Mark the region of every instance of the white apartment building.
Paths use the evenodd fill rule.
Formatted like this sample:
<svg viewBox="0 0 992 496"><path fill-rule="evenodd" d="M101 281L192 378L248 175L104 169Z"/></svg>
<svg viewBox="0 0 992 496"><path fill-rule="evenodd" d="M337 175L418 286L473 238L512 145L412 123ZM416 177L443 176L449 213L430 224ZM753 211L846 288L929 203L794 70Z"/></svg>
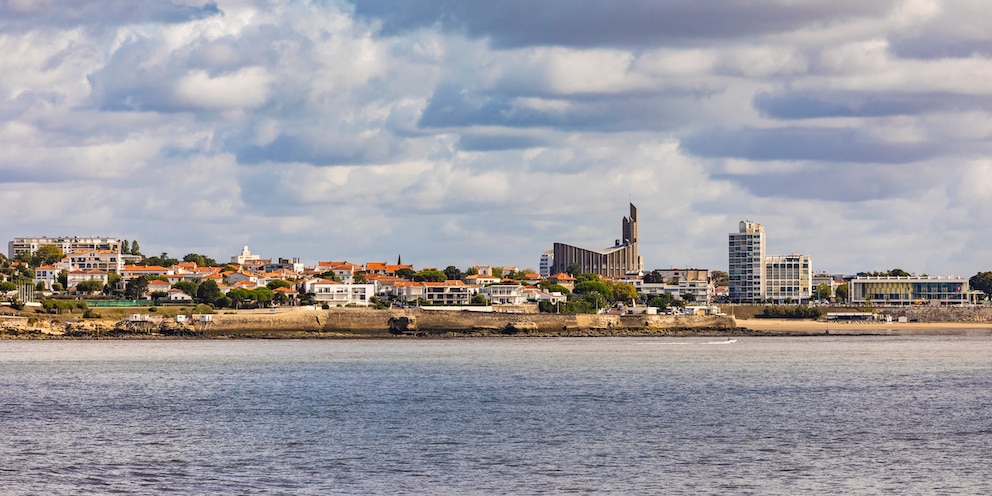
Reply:
<svg viewBox="0 0 992 496"><path fill-rule="evenodd" d="M729 297L732 302L743 303L756 303L764 300L765 290L765 254L766 246L763 226L759 223L750 221L740 221L738 233L729 233Z"/></svg>
<svg viewBox="0 0 992 496"><path fill-rule="evenodd" d="M554 254L554 250L549 250L542 253L540 260L539 267L539 274L543 277L547 277L551 275L551 267L553 266Z"/></svg>
<svg viewBox="0 0 992 496"><path fill-rule="evenodd" d="M27 252L33 254L42 246L53 245L61 249L63 253L79 250L85 251L94 250L109 250L119 254L121 249L121 241L115 238L101 237L18 237L8 242L8 257L12 259L20 253Z"/></svg>
<svg viewBox="0 0 992 496"><path fill-rule="evenodd" d="M520 305L526 303L527 299L524 293L522 286L515 284L493 284L479 289L479 293L485 295L490 302L495 305Z"/></svg>
<svg viewBox="0 0 992 496"><path fill-rule="evenodd" d="M466 305L471 302L471 298L478 290L477 286L464 284L460 281L446 281L444 282L398 282L387 288L388 294L402 301L413 301L420 299L436 305Z"/></svg>
<svg viewBox="0 0 992 496"><path fill-rule="evenodd" d="M375 295L375 284L346 284L324 279L309 279L302 282L300 286L301 292L314 294L313 300L317 304L326 304L330 306L369 306L371 297Z"/></svg>
<svg viewBox="0 0 992 496"><path fill-rule="evenodd" d="M86 270L94 269L109 272L122 273L125 265L119 252L111 250L73 250L66 253L65 257L68 261L70 267L75 269Z"/></svg>
<svg viewBox="0 0 992 496"><path fill-rule="evenodd" d="M765 271L764 276L765 298L777 303L800 303L808 301L812 295L812 278L810 256L795 254L780 256L769 256L765 258Z"/></svg>

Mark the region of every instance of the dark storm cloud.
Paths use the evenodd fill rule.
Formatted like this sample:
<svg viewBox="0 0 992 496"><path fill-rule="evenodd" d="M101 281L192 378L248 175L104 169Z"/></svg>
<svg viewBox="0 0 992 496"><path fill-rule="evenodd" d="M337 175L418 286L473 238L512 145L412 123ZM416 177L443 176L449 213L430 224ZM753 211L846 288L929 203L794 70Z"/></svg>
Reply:
<svg viewBox="0 0 992 496"><path fill-rule="evenodd" d="M458 149L466 151L494 151L531 148L545 146L548 144L547 140L534 136L509 135L464 134L459 138L458 145Z"/></svg>
<svg viewBox="0 0 992 496"><path fill-rule="evenodd" d="M395 35L414 29L439 26L444 29L464 32L471 37L489 37L495 46L512 47L533 45L596 46L630 46L655 45L680 39L724 39L792 31L815 24L820 25L851 18L880 15L889 10L892 2L870 2L846 0L827 2L785 2L774 0L722 0L691 2L679 0L632 0L607 2L535 0L511 0L481 4L460 0L355 0L356 15L381 20L383 34Z"/></svg>
<svg viewBox="0 0 992 496"><path fill-rule="evenodd" d="M41 27L72 28L78 26L111 26L140 23L182 23L215 15L222 14L216 3L208 2L199 7L164 1L105 0L101 1L71 2L60 1L53 4L29 8L18 7L14 2L8 1L0 3L0 31L24 31Z"/></svg>
<svg viewBox="0 0 992 496"><path fill-rule="evenodd" d="M916 115L939 111L952 111L987 110L992 109L992 99L956 94L911 94L903 95L837 92L793 92L773 93L763 92L755 96L753 100L754 107L766 116L778 119L801 119L835 117L878 117L900 115Z"/></svg>
<svg viewBox="0 0 992 496"><path fill-rule="evenodd" d="M565 108L535 108L504 94L476 92L451 86L437 88L421 116L418 125L427 128L486 126L501 126L515 128L549 127L566 130L594 129L598 131L609 132L649 129L653 130L670 129L689 118L689 111L695 103L681 95L646 95L633 93L612 95L580 95L570 97Z"/></svg>
<svg viewBox="0 0 992 496"><path fill-rule="evenodd" d="M928 181L920 179L939 180L945 172L936 168L921 167L912 174L906 174L901 165L871 165L847 163L843 164L822 164L808 165L799 170L785 172L779 171L751 174L714 174L712 178L730 181L743 187L756 196L808 200L817 200L839 202L858 202L902 197L928 188Z"/></svg>
<svg viewBox="0 0 992 496"><path fill-rule="evenodd" d="M682 141L683 149L697 156L704 157L738 158L756 161L803 161L885 163L890 164L915 162L934 157L939 152L934 145L884 142L872 137L861 130L844 128L786 128L764 129L746 128L735 130L714 130L691 135Z"/></svg>

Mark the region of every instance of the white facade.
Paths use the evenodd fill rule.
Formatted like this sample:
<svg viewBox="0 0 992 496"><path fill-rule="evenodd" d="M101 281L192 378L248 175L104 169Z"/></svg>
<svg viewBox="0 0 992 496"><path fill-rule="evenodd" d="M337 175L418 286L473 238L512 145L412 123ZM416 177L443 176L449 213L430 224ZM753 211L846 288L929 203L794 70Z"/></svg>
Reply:
<svg viewBox="0 0 992 496"><path fill-rule="evenodd" d="M84 270L98 270L117 273L122 273L125 266L121 257L120 253L112 250L75 250L66 253L65 257L68 261L70 267L75 269Z"/></svg>
<svg viewBox="0 0 992 496"><path fill-rule="evenodd" d="M706 303L711 303L715 294L715 288L711 282L707 280L698 281L696 280L680 280L676 283L647 283L640 280L630 282L634 285L638 293L648 297L668 294L677 299L684 299L682 295L691 294L695 302Z"/></svg>
<svg viewBox="0 0 992 496"><path fill-rule="evenodd" d="M471 303L471 297L478 292L477 286L464 284L460 281L447 281L445 282L400 282L389 287L389 295L403 301L413 301L420 299L436 305L466 305Z"/></svg>
<svg viewBox="0 0 992 496"><path fill-rule="evenodd" d="M302 292L314 294L314 303L321 304L326 304L330 306L369 306L371 298L375 295L375 284L346 284L323 279L309 279L301 284Z"/></svg>
<svg viewBox="0 0 992 496"><path fill-rule="evenodd" d="M768 256L765 260L765 298L777 303L783 303L790 302L799 303L807 301L812 297L812 289L811 262L809 255L792 254L781 256Z"/></svg>
<svg viewBox="0 0 992 496"><path fill-rule="evenodd" d="M763 226L759 223L748 221L740 221L739 226L739 232L729 234L729 259L728 270L730 282L729 287L729 299L734 302L759 302L764 299L765 289L765 251L766 247Z"/></svg>
<svg viewBox="0 0 992 496"><path fill-rule="evenodd" d="M251 253L247 245L244 245L242 250L240 254L235 256L231 256L231 263L242 265L249 261L257 261L261 260L260 255L251 254Z"/></svg>
<svg viewBox="0 0 992 496"><path fill-rule="evenodd" d="M8 241L8 257L12 259L18 254L24 252L34 254L40 246L53 245L61 249L63 253L78 250L106 250L113 251L119 254L121 247L121 241L115 238L103 237L21 237Z"/></svg>
<svg viewBox="0 0 992 496"><path fill-rule="evenodd" d="M485 295L492 304L499 304L518 305L526 303L527 299L524 294L523 287L519 285L511 284L495 284L480 288L479 293Z"/></svg>
<svg viewBox="0 0 992 496"><path fill-rule="evenodd" d="M539 267L539 274L543 277L547 277L551 275L551 268L553 264L554 250L549 250L542 253L540 260Z"/></svg>

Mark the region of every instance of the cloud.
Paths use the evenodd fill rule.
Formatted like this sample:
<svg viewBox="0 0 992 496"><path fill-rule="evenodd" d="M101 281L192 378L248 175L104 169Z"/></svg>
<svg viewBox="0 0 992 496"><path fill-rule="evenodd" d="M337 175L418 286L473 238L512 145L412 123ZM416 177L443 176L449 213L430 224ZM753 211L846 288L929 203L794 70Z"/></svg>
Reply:
<svg viewBox="0 0 992 496"><path fill-rule="evenodd" d="M713 130L690 135L682 143L685 150L698 156L707 157L730 157L761 161L778 160L900 164L916 162L934 157L939 151L936 145L925 143L912 143L884 141L862 130L849 128L802 127L784 127L767 129L748 128L731 130Z"/></svg>
<svg viewBox="0 0 992 496"><path fill-rule="evenodd" d="M803 2L725 0L706 2L687 2L671 0L631 0L607 3L586 2L570 3L566 9L559 2L514 0L494 3L481 10L470 3L452 0L364 0L355 4L356 13L361 17L380 21L384 35L400 36L409 31L436 27L474 37L488 37L495 46L503 48L538 45L553 45L578 47L659 45L681 40L730 39L796 30L810 25L884 13L893 2L873 2L839 1L827 3Z"/></svg>

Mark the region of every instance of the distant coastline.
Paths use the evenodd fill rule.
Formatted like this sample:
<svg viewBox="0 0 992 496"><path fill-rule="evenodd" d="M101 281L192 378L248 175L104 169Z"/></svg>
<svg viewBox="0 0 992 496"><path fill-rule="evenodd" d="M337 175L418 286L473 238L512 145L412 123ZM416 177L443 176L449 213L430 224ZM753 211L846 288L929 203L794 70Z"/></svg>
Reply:
<svg viewBox="0 0 992 496"><path fill-rule="evenodd" d="M827 321L768 319L736 319L732 316L646 315L583 315L483 313L454 311L343 309L320 310L296 309L281 312L243 311L211 314L208 323L180 323L164 318L160 322L131 324L112 319L85 319L72 316L45 315L31 316L0 316L0 339L377 339L448 338L512 336L541 337L654 336L699 336L704 337L757 336L872 335L992 335L992 322L909 322L847 323Z"/></svg>

